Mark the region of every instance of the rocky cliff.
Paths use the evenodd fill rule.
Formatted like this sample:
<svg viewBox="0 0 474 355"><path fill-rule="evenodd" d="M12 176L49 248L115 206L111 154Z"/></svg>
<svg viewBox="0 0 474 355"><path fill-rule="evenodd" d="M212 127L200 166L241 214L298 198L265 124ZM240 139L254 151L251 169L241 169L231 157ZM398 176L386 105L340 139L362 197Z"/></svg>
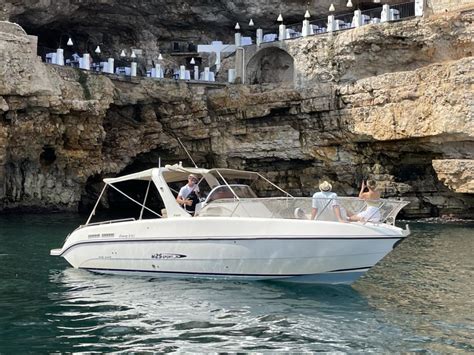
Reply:
<svg viewBox="0 0 474 355"><path fill-rule="evenodd" d="M462 217L474 217L473 163L474 145L473 108L473 14L466 12L448 14L428 19L407 21L343 32L329 39L317 36L294 42L292 55L299 69L317 79L321 70L331 73L330 80L311 80L308 85L298 87L275 85L199 85L163 80L142 79L126 80L114 76L96 75L74 69L44 65L36 57L29 37L13 25L4 24L0 33L0 196L3 209L47 208L76 210L79 206L88 204L101 178L154 165L160 156L164 162L186 161L186 156L177 143L176 136L184 141L199 164L259 170L295 195L309 196L314 191L320 179L332 179L335 192L355 195L361 177L372 177L379 181L386 197L404 197L414 202L403 212L406 217L435 216L449 214ZM318 56L317 48L324 49Z"/></svg>

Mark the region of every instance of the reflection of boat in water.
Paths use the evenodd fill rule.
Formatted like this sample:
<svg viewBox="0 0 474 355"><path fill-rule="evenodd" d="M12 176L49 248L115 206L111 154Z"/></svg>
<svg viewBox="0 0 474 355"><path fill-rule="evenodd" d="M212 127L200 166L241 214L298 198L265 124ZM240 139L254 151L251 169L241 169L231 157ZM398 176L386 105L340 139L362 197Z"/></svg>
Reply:
<svg viewBox="0 0 474 355"><path fill-rule="evenodd" d="M121 192L116 185L126 181L140 180L149 182L143 203L130 199L142 207L139 219L127 219L90 223L95 207L87 222L69 235L62 248L52 250L51 255L62 256L74 267L104 273L131 274L153 276L198 277L256 280L281 279L289 281L328 283L351 283L390 252L396 243L408 235L409 231L394 226L396 216L407 202L380 199L377 212L381 215L378 221L368 218L369 222L343 223L333 221L330 216L332 201L327 201L325 210L318 214L317 221L309 220L312 199L293 197L258 173L228 169L185 168L180 165L169 165L116 178L104 179L104 190L109 186ZM170 185L185 180L190 172L200 178L199 186L202 192L210 191L207 196L197 207L194 218L177 203ZM147 210L160 215L145 205L150 188L154 185L166 208L166 218L142 219L143 211ZM337 198L337 204L353 214L366 209L366 202L355 198ZM252 186L268 194L280 193L277 197L258 197Z"/></svg>

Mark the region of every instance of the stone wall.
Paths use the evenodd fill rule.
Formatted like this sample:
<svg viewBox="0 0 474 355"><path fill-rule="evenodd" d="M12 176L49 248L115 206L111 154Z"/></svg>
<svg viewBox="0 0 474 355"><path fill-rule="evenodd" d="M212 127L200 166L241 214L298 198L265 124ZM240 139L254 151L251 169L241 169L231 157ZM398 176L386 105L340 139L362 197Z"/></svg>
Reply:
<svg viewBox="0 0 474 355"><path fill-rule="evenodd" d="M474 0L425 0L427 5L428 12L433 13L441 13L458 10L474 8Z"/></svg>

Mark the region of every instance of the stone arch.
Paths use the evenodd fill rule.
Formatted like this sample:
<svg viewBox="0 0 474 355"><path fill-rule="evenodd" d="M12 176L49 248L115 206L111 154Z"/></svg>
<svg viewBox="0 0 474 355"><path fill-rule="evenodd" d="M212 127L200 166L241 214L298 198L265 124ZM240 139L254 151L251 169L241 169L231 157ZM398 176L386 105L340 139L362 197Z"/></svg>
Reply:
<svg viewBox="0 0 474 355"><path fill-rule="evenodd" d="M292 56L282 49L275 47L268 47L262 49L255 54L249 61L246 68L246 84L252 84L277 83L294 83L294 60Z"/></svg>

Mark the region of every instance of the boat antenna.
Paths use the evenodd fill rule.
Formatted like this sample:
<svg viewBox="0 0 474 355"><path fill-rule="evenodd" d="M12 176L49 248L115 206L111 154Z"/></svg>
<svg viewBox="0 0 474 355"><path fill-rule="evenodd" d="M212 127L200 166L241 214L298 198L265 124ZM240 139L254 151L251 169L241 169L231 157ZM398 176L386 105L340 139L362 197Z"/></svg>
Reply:
<svg viewBox="0 0 474 355"><path fill-rule="evenodd" d="M178 141L186 153L193 164L194 164L195 168L198 168L197 164L195 163L190 154L184 145L181 141L179 137L176 137Z"/></svg>

